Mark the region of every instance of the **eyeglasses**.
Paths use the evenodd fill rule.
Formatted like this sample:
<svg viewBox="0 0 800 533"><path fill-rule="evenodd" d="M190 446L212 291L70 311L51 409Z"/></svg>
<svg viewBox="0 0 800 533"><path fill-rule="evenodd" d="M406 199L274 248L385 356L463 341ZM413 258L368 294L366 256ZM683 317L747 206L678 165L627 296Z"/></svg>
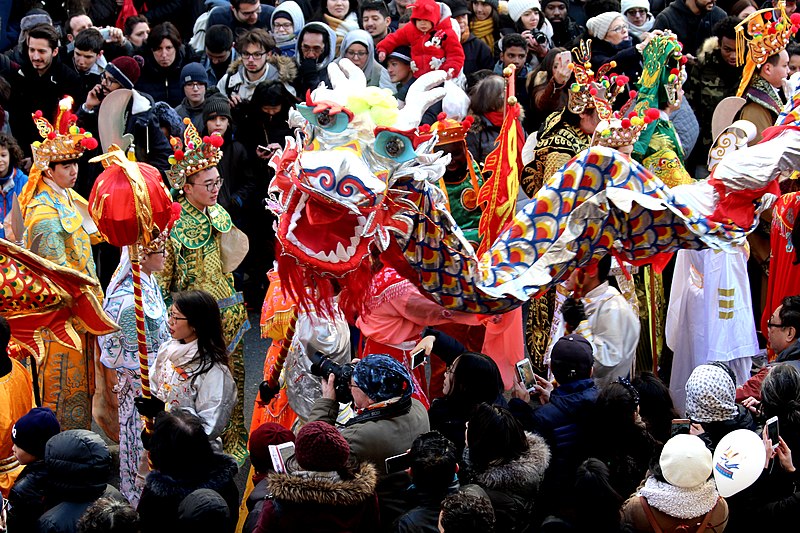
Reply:
<svg viewBox="0 0 800 533"><path fill-rule="evenodd" d="M368 55L368 51L352 51L348 50L345 54L346 57L351 58L360 58L365 57Z"/></svg>
<svg viewBox="0 0 800 533"><path fill-rule="evenodd" d="M118 84L120 83L114 78L106 73L104 73L101 78L101 81L103 81L109 85Z"/></svg>
<svg viewBox="0 0 800 533"><path fill-rule="evenodd" d="M625 13L628 15L634 16L645 15L648 13L648 10L641 8L632 8L634 9L630 9Z"/></svg>
<svg viewBox="0 0 800 533"><path fill-rule="evenodd" d="M168 315L168 321L172 321L172 322L180 320L187 320L187 322L189 318L176 316L172 311Z"/></svg>
<svg viewBox="0 0 800 533"><path fill-rule="evenodd" d="M781 328L781 329L786 327L785 325L772 323L773 322L768 322L767 324L768 328Z"/></svg>
<svg viewBox="0 0 800 533"><path fill-rule="evenodd" d="M220 178L212 182L200 184L191 182L188 182L189 185L202 186L206 188L208 192L212 192L215 190L219 190L224 180Z"/></svg>
<svg viewBox="0 0 800 533"><path fill-rule="evenodd" d="M203 88L207 86L206 85L200 82L189 82L184 85L184 87L189 87L193 89Z"/></svg>
<svg viewBox="0 0 800 533"><path fill-rule="evenodd" d="M302 44L300 49L304 52L310 52L318 54L320 54L324 52L324 47L320 46L307 46L309 45Z"/></svg>
<svg viewBox="0 0 800 533"><path fill-rule="evenodd" d="M243 17L248 17L254 15L260 14L262 9L260 3L259 5L255 10L249 11L243 11L239 10L239 14Z"/></svg>
<svg viewBox="0 0 800 533"><path fill-rule="evenodd" d="M254 53L244 53L240 54L246 59L260 59L268 53L264 52L256 52Z"/></svg>
<svg viewBox="0 0 800 533"><path fill-rule="evenodd" d="M275 23L277 24L273 24L273 30L281 29L284 30L293 30L295 26L291 23Z"/></svg>
<svg viewBox="0 0 800 533"><path fill-rule="evenodd" d="M620 33L624 32L622 31L627 31L628 27L627 25L619 25L614 28L610 29L609 32Z"/></svg>
<svg viewBox="0 0 800 533"><path fill-rule="evenodd" d="M451 375L454 373L454 369L453 365L450 365L446 367L445 374Z"/></svg>

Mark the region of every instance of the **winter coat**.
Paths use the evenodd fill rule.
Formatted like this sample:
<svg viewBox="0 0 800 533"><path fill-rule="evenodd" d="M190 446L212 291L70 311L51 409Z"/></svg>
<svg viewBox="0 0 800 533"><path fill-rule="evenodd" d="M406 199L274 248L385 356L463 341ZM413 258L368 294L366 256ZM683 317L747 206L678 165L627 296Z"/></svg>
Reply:
<svg viewBox="0 0 800 533"><path fill-rule="evenodd" d="M322 477L313 477L288 473L274 473L269 476L269 489L272 495L264 503L259 521L255 533L297 531L305 533L330 532L373 532L379 528L378 503L376 493L377 472L372 464L365 462L358 466L351 479L333 479Z"/></svg>
<svg viewBox="0 0 800 533"><path fill-rule="evenodd" d="M223 155L218 166L219 173L223 180L217 202L230 214L237 228L243 229L242 210L245 204L250 205L261 200L253 194L257 188L257 183L253 174L253 169L248 160L247 152L243 144L237 141L226 139L224 145ZM262 198L266 196L266 187L264 187Z"/></svg>
<svg viewBox="0 0 800 533"><path fill-rule="evenodd" d="M791 362L800 370L800 342L796 341L781 352L775 361L771 365L767 365L763 367L754 375L750 378L741 386L737 388L736 395L736 399L737 403L742 401L746 398L751 396L760 401L761 399L761 386L765 378L771 367L775 364Z"/></svg>
<svg viewBox="0 0 800 533"><path fill-rule="evenodd" d="M243 101L249 101L252 97L256 87L259 83L277 79L290 89L297 76L297 68L294 59L279 55L270 55L267 60L265 72L258 80L251 81L247 78L242 57L239 58L231 64L226 75L218 82L217 87L224 96L238 95Z"/></svg>
<svg viewBox="0 0 800 533"><path fill-rule="evenodd" d="M408 491L409 499L417 505L396 520L393 527L394 533L438 533L438 523L442 502L445 497L458 492L460 487L458 480L454 479L450 486L443 492L433 493L422 491L412 485Z"/></svg>
<svg viewBox="0 0 800 533"><path fill-rule="evenodd" d="M442 70L449 73L455 79L464 67L465 54L458 37L454 32L449 17L434 24L434 28L430 32L424 33L417 29L413 22L407 24L398 30L387 35L376 47L379 52L384 52L387 56L396 48L403 45L410 46L411 52L411 68L416 78L432 70Z"/></svg>
<svg viewBox="0 0 800 533"><path fill-rule="evenodd" d="M174 108L180 104L185 96L180 76L181 70L185 65L198 59L191 48L182 45L176 52L176 58L169 67L161 67L156 61L151 50L146 54L144 65L141 70L141 75L135 86L136 90L149 94L156 101L166 101L169 106Z"/></svg>
<svg viewBox="0 0 800 533"><path fill-rule="evenodd" d="M495 143L500 132L500 126L496 126L489 121L485 116L476 116L473 125L467 134L466 139L467 146L474 159L482 168L486 158L491 151L495 149Z"/></svg>
<svg viewBox="0 0 800 533"><path fill-rule="evenodd" d="M264 476L254 487L247 499L245 503L248 510L248 514L242 529L242 533L253 533L258 525L263 507L267 499L272 497L269 487L269 479Z"/></svg>
<svg viewBox="0 0 800 533"><path fill-rule="evenodd" d="M207 29L214 25L221 24L227 26L233 31L235 39L242 34L252 29L259 28L270 31L270 20L275 8L271 5L264 3L261 7L257 22L252 26L238 21L229 6L221 6L215 7L210 11L206 28Z"/></svg>
<svg viewBox="0 0 800 533"><path fill-rule="evenodd" d="M7 521L9 531L35 531L36 525L39 518L45 511L45 494L47 478L47 468L44 460L40 459L25 466L17 478L9 492L8 499L9 507Z"/></svg>
<svg viewBox="0 0 800 533"><path fill-rule="evenodd" d="M526 433L529 449L518 458L502 465L491 465L483 472L475 471L469 460L469 448L464 451L464 466L467 471L466 476L469 480L484 489L489 497L495 514L495 530L505 532L519 532L532 531L532 520L534 501L550 461L550 449L544 439L537 434Z"/></svg>
<svg viewBox="0 0 800 533"><path fill-rule="evenodd" d="M641 501L640 496L634 495L626 501L622 509L623 517L623 522L629 525L631 531L638 533L650 533L655 531L651 524ZM682 531L689 533L696 533L700 524L705 520L706 515L687 519L683 519L671 516L650 505L650 508L657 523L663 532ZM720 497L710 513L704 533L722 533L722 531L731 531L726 526L728 522L728 505L724 498ZM687 529L677 529L683 527Z"/></svg>
<svg viewBox="0 0 800 533"><path fill-rule="evenodd" d="M193 107L190 103L187 98L184 97L183 102L174 109L180 118L189 118L198 131L203 131L205 125L202 120L204 104L201 103L199 106Z"/></svg>
<svg viewBox="0 0 800 533"><path fill-rule="evenodd" d="M481 40L470 34L465 41L461 43L465 58L464 62L463 71L466 76L483 69L491 69L494 63L492 52L486 44Z"/></svg>
<svg viewBox="0 0 800 533"><path fill-rule="evenodd" d="M652 30L671 30L683 45L683 53L695 55L703 42L712 35L712 30L715 24L727 16L725 11L715 5L710 11L695 15L686 4L686 0L675 0L656 16Z"/></svg>
<svg viewBox="0 0 800 533"><path fill-rule="evenodd" d="M5 183L0 182L0 199L2 199L2 204L0 207L0 220L5 220L12 208L12 202L14 195L19 196L24 186L28 181L28 177L20 168L12 168ZM0 238L5 238L5 229L0 226Z"/></svg>
<svg viewBox="0 0 800 533"><path fill-rule="evenodd" d="M313 91L322 83L331 88L330 80L327 71L327 66L336 58L336 45L337 37L335 32L328 25L313 20L305 25L298 35L294 59L298 66L298 74L294 83L296 95L299 99L304 100L308 90ZM304 59L301 47L303 36L309 27L314 27L324 32L325 52L317 59Z"/></svg>
<svg viewBox="0 0 800 533"><path fill-rule="evenodd" d="M465 446L465 436L466 424L471 416L474 405L465 405L461 403L449 396L434 399L429 410L429 418L431 430L438 431L455 444L459 454L462 452ZM494 403L496 405L506 407L508 406L505 400L501 394ZM434 350L434 353L439 353Z"/></svg>
<svg viewBox="0 0 800 533"><path fill-rule="evenodd" d="M388 526L403 512L408 510L402 494L411 482L408 474L404 471L385 475L385 459L406 452L411 446L416 437L430 429L427 413L424 406L416 399L412 399L410 410L392 417L383 417L362 421L356 418L340 429L342 435L350 445L352 455L360 460L372 463L378 471L377 491L380 504L380 517L384 527ZM319 420L334 424L338 415L339 405L337 401L319 397L315 402L309 416L308 422Z"/></svg>
<svg viewBox="0 0 800 533"><path fill-rule="evenodd" d="M198 476L199 480L189 481L175 478L158 470L151 471L147 476L142 494L137 508L141 521L141 531L151 533L173 533L179 530L178 508L182 500L196 489L207 488L216 491L227 502L230 512L229 533L234 531L238 517L239 493L234 479L239 469L233 457L215 452L209 465L197 465L198 469L202 468L206 470L205 476Z"/></svg>
<svg viewBox="0 0 800 533"><path fill-rule="evenodd" d="M592 39L591 44L591 60L592 68L596 71L604 64L616 61L616 66L612 71L617 74L623 74L629 77L630 81L630 87L632 88L640 76L642 69L642 57L636 47L641 41L632 35L630 41L619 45L614 45L604 39L596 38Z"/></svg>
<svg viewBox="0 0 800 533"><path fill-rule="evenodd" d="M112 458L107 446L99 435L87 430L70 430L50 440L46 446L45 463L47 468L45 504L50 508L38 519L38 532L46 533L74 532L78 521L88 507L101 497L107 497L121 501L126 501L117 489L105 483L111 472Z"/></svg>

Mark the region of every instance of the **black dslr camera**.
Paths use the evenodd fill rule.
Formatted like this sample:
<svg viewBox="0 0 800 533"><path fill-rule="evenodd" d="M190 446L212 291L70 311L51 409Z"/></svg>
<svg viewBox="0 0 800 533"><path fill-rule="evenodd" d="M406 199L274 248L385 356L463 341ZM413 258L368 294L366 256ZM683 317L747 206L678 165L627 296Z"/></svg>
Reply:
<svg viewBox="0 0 800 533"><path fill-rule="evenodd" d="M326 380L331 373L335 376L334 385L337 401L341 403L349 403L354 400L350 391L350 384L353 373L354 365L349 363L340 365L332 361L329 357L318 351L316 352L308 356L312 364L310 368L312 374Z"/></svg>
<svg viewBox="0 0 800 533"><path fill-rule="evenodd" d="M546 34L545 34L541 31L537 29L534 29L530 31L532 36L538 43L543 45L548 43L548 38Z"/></svg>

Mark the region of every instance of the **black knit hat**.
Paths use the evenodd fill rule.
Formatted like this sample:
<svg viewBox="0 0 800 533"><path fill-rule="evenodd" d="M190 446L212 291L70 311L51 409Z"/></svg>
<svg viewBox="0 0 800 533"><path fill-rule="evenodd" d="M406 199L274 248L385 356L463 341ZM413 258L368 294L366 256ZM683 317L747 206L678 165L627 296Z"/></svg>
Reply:
<svg viewBox="0 0 800 533"><path fill-rule="evenodd" d="M220 94L216 94L206 99L203 108L203 123L205 123L212 118L219 116L227 117L230 120L232 120L230 101L224 96Z"/></svg>
<svg viewBox="0 0 800 533"><path fill-rule="evenodd" d="M50 408L44 407L37 407L32 409L15 423L12 429L12 440L16 446L33 456L39 458L44 458L45 452L45 447L49 439L55 435L59 434L61 430L60 425L54 413Z"/></svg>

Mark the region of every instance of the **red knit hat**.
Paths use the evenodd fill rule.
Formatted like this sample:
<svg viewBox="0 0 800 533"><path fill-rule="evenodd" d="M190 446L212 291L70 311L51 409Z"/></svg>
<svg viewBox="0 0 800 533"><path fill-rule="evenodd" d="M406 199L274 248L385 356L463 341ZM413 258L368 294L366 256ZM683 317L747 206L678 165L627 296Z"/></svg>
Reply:
<svg viewBox="0 0 800 533"><path fill-rule="evenodd" d="M350 448L348 443L335 427L322 421L316 421L303 426L297 435L295 442L295 458L299 466L305 470L323 472L339 470L345 466L350 454Z"/></svg>
<svg viewBox="0 0 800 533"><path fill-rule="evenodd" d="M440 9L437 3L433 0L417 0L409 6L411 9L411 20L417 19L430 21L435 26L437 25L441 17Z"/></svg>
<svg viewBox="0 0 800 533"><path fill-rule="evenodd" d="M130 89L137 83L141 73L141 68L144 62L141 56L136 55L132 57L124 56L118 57L106 65L106 71L125 88Z"/></svg>
<svg viewBox="0 0 800 533"><path fill-rule="evenodd" d="M269 450L269 446L295 441L295 436L291 431L276 423L268 422L264 422L250 434L248 445L250 452L251 463L255 471L259 473L265 473L273 470L273 465Z"/></svg>

